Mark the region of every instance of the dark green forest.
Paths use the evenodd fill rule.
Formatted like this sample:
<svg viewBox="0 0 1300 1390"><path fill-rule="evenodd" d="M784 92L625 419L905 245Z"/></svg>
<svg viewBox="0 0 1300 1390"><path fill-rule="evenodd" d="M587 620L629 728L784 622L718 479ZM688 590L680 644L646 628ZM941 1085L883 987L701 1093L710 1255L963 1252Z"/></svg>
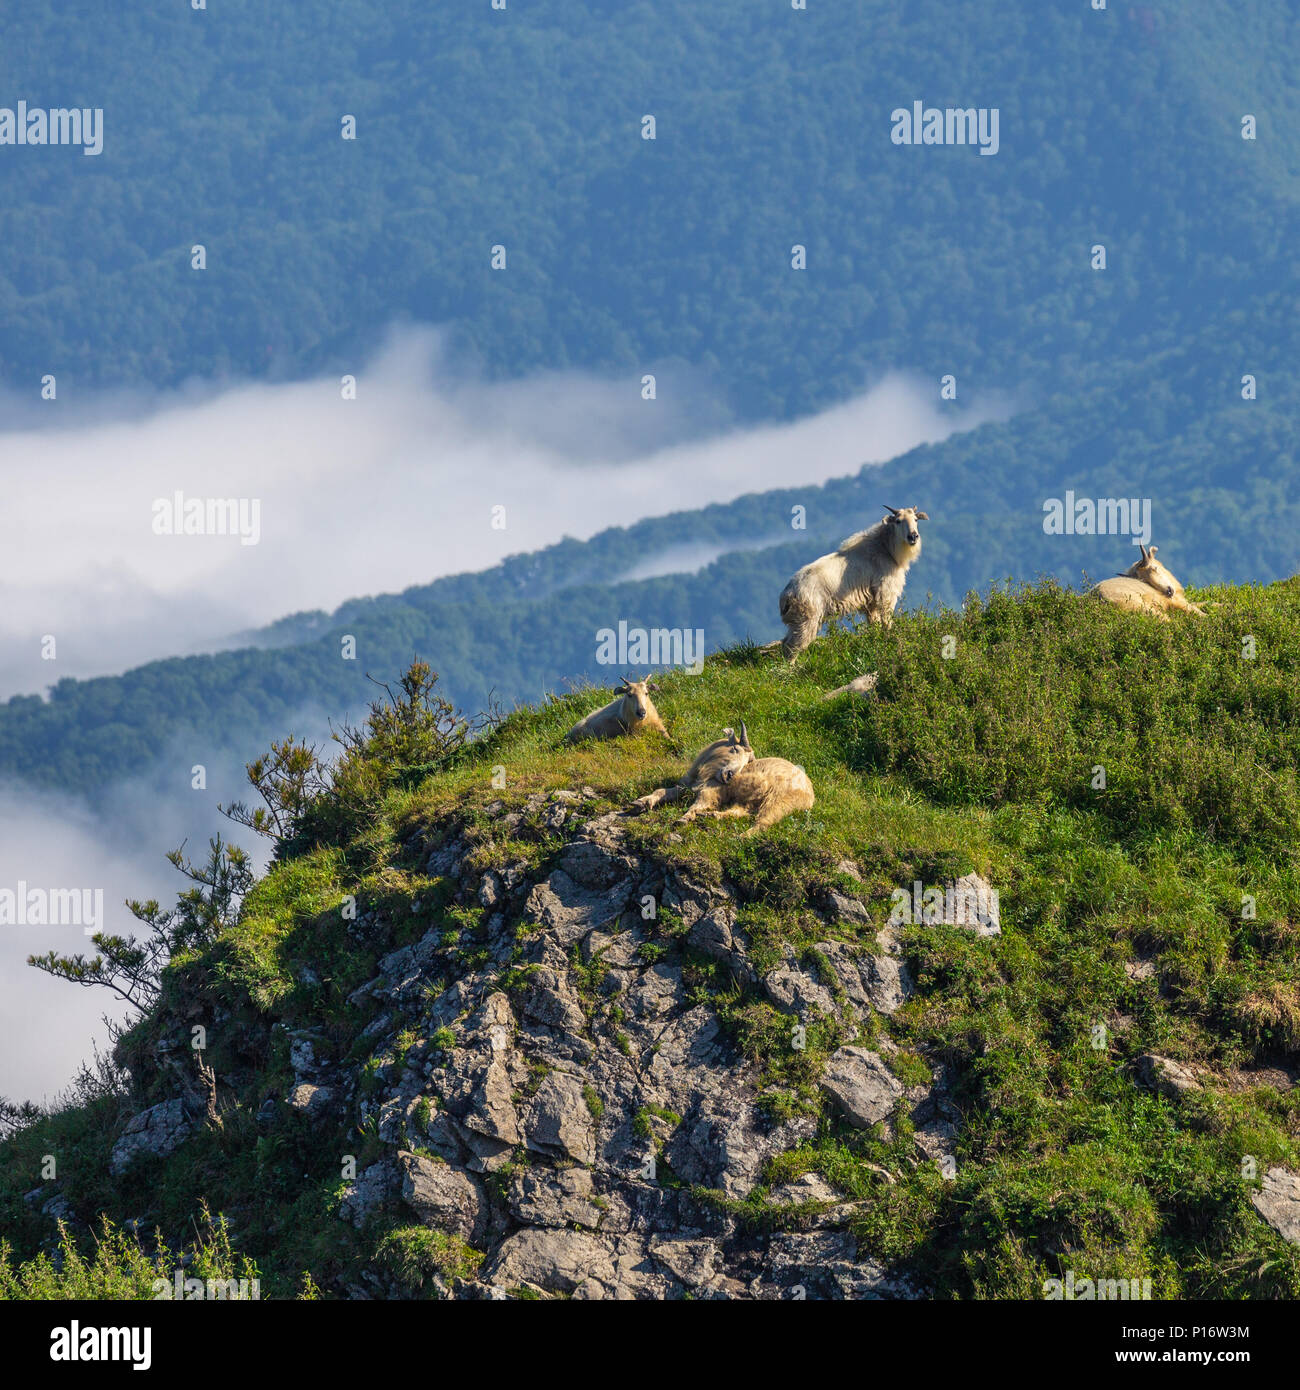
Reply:
<svg viewBox="0 0 1300 1390"><path fill-rule="evenodd" d="M1042 502L1063 493L1150 498L1161 555L1185 583L1272 581L1297 570L1295 205L1300 188L1300 111L1284 57L1297 22L1286 0L1257 0L1246 23L1229 0L1109 5L1020 3L918 12L888 2L791 10L784 0L597 4L576 0L428 6L333 0L289 8L63 5L54 21L24 9L6 18L2 90L105 107L105 153L6 151L0 294L0 382L22 399L55 370L62 400L94 388L354 370L394 320L446 324L463 371L501 378L566 366L635 377L653 369L711 401L716 422L794 418L842 400L891 367L957 377L959 393L1010 392L1017 415L846 479L642 522L417 589L286 619L236 651L155 663L120 677L74 681L0 705L0 773L90 791L150 765L181 734L248 757L295 719L355 711L415 654L430 660L462 706L522 700L611 673L594 666L595 631L618 624L703 628L709 648L777 635L776 595L794 568L880 516L880 502L924 507L933 518L907 603L953 602L1004 577L1101 578L1131 562L1127 539L1045 536ZM892 146L889 111L914 100L1000 108L1001 151ZM701 573L620 584L631 564L686 540L731 549ZM190 246L207 246L209 270L190 270ZM488 269L495 243L509 248L507 271ZM789 530L793 504L808 507L807 531ZM339 139L342 115L357 116L357 141ZM340 659L341 635L357 638L357 660ZM791 270L793 245L807 246L808 269ZM1241 139L1242 115L1257 117L1258 139ZM640 139L644 114L656 116L657 139ZM155 53L147 71L122 55Z"/></svg>
<svg viewBox="0 0 1300 1390"><path fill-rule="evenodd" d="M679 363L747 419L793 416L839 400L886 367L953 373L964 386L1038 387L1121 360L1139 361L1268 284L1288 261L1300 164L1295 92L1278 56L1296 21L1287 0L1255 0L1248 25L1230 0L1044 4L1039 0L928 11L881 0L792 11L785 0L516 0L502 13L481 2L452 5L325 0L286 7L227 0L199 12L172 2L115 7L70 0L52 15L27 6L6 14L0 90L51 104L76 101L105 109L104 153L6 151L0 275L0 381L22 393L56 370L70 395L88 386L350 369L395 317L453 325L461 360L499 376L569 365L622 373ZM904 149L890 144L890 109L913 100L999 107L1002 149L990 159L968 148ZM1241 113L1258 114L1260 139L1240 140ZM1090 270L1090 246L1108 245L1108 271ZM488 269L491 246L510 250L505 274ZM208 247L207 271L190 270L192 244ZM808 270L789 269L793 244L807 246ZM656 115L657 139L641 140L642 115ZM341 140L341 118L356 116L357 140Z"/></svg>

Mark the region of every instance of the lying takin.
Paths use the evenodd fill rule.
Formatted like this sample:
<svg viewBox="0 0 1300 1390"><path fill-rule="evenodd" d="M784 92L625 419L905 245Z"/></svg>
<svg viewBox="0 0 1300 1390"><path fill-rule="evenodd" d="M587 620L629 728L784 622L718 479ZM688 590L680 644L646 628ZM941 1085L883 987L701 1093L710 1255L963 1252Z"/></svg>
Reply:
<svg viewBox="0 0 1300 1390"><path fill-rule="evenodd" d="M639 799L628 809L635 814L651 810L663 804L676 801L707 786L721 781L739 771L755 758L742 722L742 738L737 736L732 728L724 728L722 738L706 746L697 756L685 774L675 785L658 789Z"/></svg>
<svg viewBox="0 0 1300 1390"><path fill-rule="evenodd" d="M815 801L812 784L803 768L779 758L756 758L742 720L740 738L728 729L725 738L703 749L678 787L662 789L639 801L632 809L647 809L686 794L694 786L697 792L694 803L682 818L683 824L703 816L715 818L753 817L754 823L746 833L753 836L796 810L811 809Z"/></svg>
<svg viewBox="0 0 1300 1390"><path fill-rule="evenodd" d="M649 680L635 681L628 675L616 689L615 700L581 719L565 736L565 742L570 744L588 740L604 740L632 734L646 728L656 729L667 736L667 730L650 696L651 691L657 692L659 687Z"/></svg>
<svg viewBox="0 0 1300 1390"><path fill-rule="evenodd" d="M803 768L780 758L756 758L737 772L730 772L703 788L691 807L682 818L683 824L701 816L717 818L753 818L754 824L745 832L747 836L758 833L795 811L809 809L814 805L815 797L811 781Z"/></svg>
<svg viewBox="0 0 1300 1390"><path fill-rule="evenodd" d="M797 571L780 595L780 615L788 630L781 644L790 661L812 643L824 622L837 615L862 614L870 620L888 626L902 594L908 568L922 552L918 521L929 520L927 513L911 507L901 509L885 507L890 514L871 527L846 539L835 552L822 556Z"/></svg>
<svg viewBox="0 0 1300 1390"><path fill-rule="evenodd" d="M1167 621L1170 610L1186 611L1200 615L1206 614L1204 608L1186 599L1183 586L1167 568L1156 559L1158 547L1140 546L1141 556L1124 574L1101 582L1090 592L1112 605L1133 611L1143 612Z"/></svg>

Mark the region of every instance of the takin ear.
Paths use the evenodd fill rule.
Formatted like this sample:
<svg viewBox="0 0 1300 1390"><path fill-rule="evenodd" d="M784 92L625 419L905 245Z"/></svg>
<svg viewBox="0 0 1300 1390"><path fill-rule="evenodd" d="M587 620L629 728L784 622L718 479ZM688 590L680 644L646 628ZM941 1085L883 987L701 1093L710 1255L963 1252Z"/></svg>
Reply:
<svg viewBox="0 0 1300 1390"><path fill-rule="evenodd" d="M631 693L629 684L625 681L615 687L615 694L626 694Z"/></svg>
<svg viewBox="0 0 1300 1390"><path fill-rule="evenodd" d="M647 681L646 686L647 690L656 693L660 692L660 686L656 683L652 681Z"/></svg>
<svg viewBox="0 0 1300 1390"><path fill-rule="evenodd" d="M915 515L917 520L924 520L928 521L930 519L927 512L921 511L916 511Z"/></svg>
<svg viewBox="0 0 1300 1390"><path fill-rule="evenodd" d="M1152 545L1148 549L1147 554L1149 559L1154 559L1158 550L1157 546Z"/></svg>

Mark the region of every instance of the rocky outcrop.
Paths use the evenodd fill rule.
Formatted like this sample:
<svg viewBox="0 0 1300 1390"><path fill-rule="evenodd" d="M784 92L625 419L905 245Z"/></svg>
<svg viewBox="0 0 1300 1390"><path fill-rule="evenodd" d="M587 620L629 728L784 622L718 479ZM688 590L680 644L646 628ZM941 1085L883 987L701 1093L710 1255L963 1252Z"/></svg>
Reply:
<svg viewBox="0 0 1300 1390"><path fill-rule="evenodd" d="M861 901L829 889L812 904L828 924L857 938L821 940L806 960L792 953L759 977L727 889L708 890L628 850L618 815L581 821L572 795L524 812L559 812L572 836L542 874L464 870L468 846L434 851L429 864L456 881L461 896L492 914L486 931L490 958L416 1011L413 980L441 974L434 935L382 959L383 974L361 993L386 1005L384 1033L446 1031L436 1056L414 1048L372 1107L388 1118L379 1131L397 1148L402 1203L416 1218L484 1249L482 1269L455 1296L499 1297L526 1290L590 1299L904 1296L907 1285L857 1257L844 1200L815 1173L770 1195L771 1208L795 1211L804 1229L766 1236L737 1221L728 1203L750 1199L770 1160L814 1136L816 1113L775 1121L766 1111L759 1068L739 1055L714 1011L694 998L685 978L690 957L719 962L737 983L802 1024L833 1017L847 1041L827 1063L823 1088L836 1114L858 1129L889 1121L898 1102L918 1104L879 1055L851 1043L866 1016L896 1011L913 988L902 960L875 947L871 913ZM919 1159L950 1153L957 1127L930 1107L918 1146ZM669 950L642 913L647 901L675 914L685 955ZM384 1175L368 1172L347 1199L345 1217L355 1220Z"/></svg>
<svg viewBox="0 0 1300 1390"><path fill-rule="evenodd" d="M491 1211L481 1181L466 1172L454 1168L445 1162L401 1151L397 1160L403 1173L402 1195L406 1203L424 1223L458 1236L473 1244L487 1233Z"/></svg>
<svg viewBox="0 0 1300 1390"><path fill-rule="evenodd" d="M1252 1194L1251 1203L1259 1213L1285 1240L1294 1245L1300 1245L1300 1176L1276 1166L1266 1172L1259 1192Z"/></svg>
<svg viewBox="0 0 1300 1390"><path fill-rule="evenodd" d="M192 1132L194 1125L184 1099L176 1098L155 1105L132 1118L112 1148L109 1169L117 1177L142 1156L166 1157L178 1148Z"/></svg>
<svg viewBox="0 0 1300 1390"><path fill-rule="evenodd" d="M322 1121L330 1114L333 1108L335 1096L331 1088L304 1082L294 1087L286 1100L290 1109L314 1122Z"/></svg>
<svg viewBox="0 0 1300 1390"><path fill-rule="evenodd" d="M397 1169L394 1162L385 1160L368 1167L345 1188L339 1210L340 1217L360 1229L390 1201L396 1187Z"/></svg>
<svg viewBox="0 0 1300 1390"><path fill-rule="evenodd" d="M805 907L816 945L758 965L738 918L739 896L725 884L706 885L631 848L621 815L584 816L590 788L488 807L492 827L461 830L422 854L428 871L477 927L455 935L436 928L391 950L390 930L374 908L346 928L377 960L377 972L348 998L364 1019L343 1060L324 1033L297 1029L286 1036L292 1085L254 1101L259 1131L305 1122L318 1144L336 1131L345 1156L367 1135L366 1161L342 1189L337 1216L363 1234L420 1224L466 1244L482 1257L433 1286L444 1297L569 1296L582 1299L910 1297L918 1291L861 1255L848 1228L856 1206L815 1171L767 1187L770 1162L815 1138L821 1121L892 1136L895 1112L911 1115L915 1163L952 1160L960 1119L943 1082L907 1087L890 1070L893 1045L880 1027L914 989L897 944L862 898L833 886L814 889ZM832 1039L819 1084L776 1104L763 1065L740 1052L700 976L787 1021L792 1032ZM114 1153L169 1152L190 1132L190 1114L175 1100L137 1116ZM483 842L517 837L538 826L562 841L536 868L505 855L484 869ZM377 1268L344 1288L355 1297L402 1296ZM839 882L861 880L846 862Z"/></svg>
<svg viewBox="0 0 1300 1390"><path fill-rule="evenodd" d="M867 1129L887 1118L904 1093L904 1087L887 1068L877 1054L860 1047L843 1047L836 1051L828 1061L821 1083L823 1089L849 1123L856 1128Z"/></svg>
<svg viewBox="0 0 1300 1390"><path fill-rule="evenodd" d="M1193 1071L1171 1059L1152 1054L1144 1054L1136 1059L1135 1066L1137 1075L1142 1084L1175 1101L1187 1093L1201 1089Z"/></svg>

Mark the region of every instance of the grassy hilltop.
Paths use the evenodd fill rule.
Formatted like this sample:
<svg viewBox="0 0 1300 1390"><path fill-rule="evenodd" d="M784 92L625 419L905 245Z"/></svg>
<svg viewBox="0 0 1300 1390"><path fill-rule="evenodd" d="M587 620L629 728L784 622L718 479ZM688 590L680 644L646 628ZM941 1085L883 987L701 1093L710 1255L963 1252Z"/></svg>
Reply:
<svg viewBox="0 0 1300 1390"><path fill-rule="evenodd" d="M450 1056L462 1019L435 1029L379 1022L375 997L356 998L386 953L432 941L419 986L426 1000L483 971L512 1002L531 989L536 928L507 910L504 954L484 906L429 864L430 851L463 835L471 874L513 863L538 878L573 839L570 792L586 797L580 819L598 816L677 776L698 748L744 718L757 752L801 762L817 789L817 806L752 839L732 820L677 827L680 805L625 822L625 851L731 895L753 973L741 976L694 947L671 910L645 926L639 964L679 965L690 1005L713 1011L739 1067L748 1064L772 1122L806 1122L800 1141L773 1157L744 1197L699 1190L663 1166L656 1181L727 1223L719 1240L764 1242L780 1231L847 1230L860 1254L937 1298L1040 1298L1046 1278L1151 1278L1156 1297L1300 1297L1300 1255L1250 1203L1269 1168L1300 1169L1300 877L1295 859L1300 808L1300 578L1267 586L1200 590L1211 616L1159 624L1048 585L898 617L892 629L832 632L793 667L746 647L710 659L701 675L668 674L657 703L674 735L562 748L562 732L609 693L590 689L514 715L433 771L400 739L377 729L308 807L233 921L170 964L159 1000L119 1045L131 1093L90 1095L0 1143L0 1229L12 1246L0 1293L104 1290L147 1297L155 1228L176 1249L210 1208L198 1263L234 1270L230 1244L262 1275L264 1297L369 1285L416 1298L474 1284L483 1248L386 1207L359 1225L340 1220L339 1152L376 1164L394 1145L382 1118L359 1118L410 1056ZM1002 936L984 939L953 925L911 925L899 938L915 991L896 1011L814 1015L802 1051L760 980L789 959L837 992L818 943L830 938L874 952L896 888L946 882L975 870L999 890ZM866 1129L848 1126L818 1085L829 1054L849 1043L875 1049L908 1088L942 1072L958 1124L951 1177L919 1149L906 1106ZM171 1153L111 1175L108 1156L126 1118L176 1092L166 1047L204 1025L222 1113ZM356 1083L356 1095L323 1136L307 1117L266 1103L293 1088L292 1039L303 1028ZM575 945L571 968L591 1049L624 1050L620 996ZM115 1225L99 1267L31 1263L53 1237L52 1193L83 1252L99 1212ZM1138 1064L1148 1054L1180 1063L1194 1084L1164 1094ZM836 1198L781 1204L773 1194L814 1172ZM535 1159L522 1149L484 1181L492 1200ZM880 672L874 697L821 697L864 671ZM656 1112L636 1117L657 1144L682 1117ZM855 906L827 925L823 908L831 892ZM41 1185L41 1155L58 1156L58 1182ZM609 1098L587 1087L597 1128ZM365 931L339 911L355 895ZM420 1153L409 1126L398 1142ZM120 1232L137 1220L142 1244Z"/></svg>

